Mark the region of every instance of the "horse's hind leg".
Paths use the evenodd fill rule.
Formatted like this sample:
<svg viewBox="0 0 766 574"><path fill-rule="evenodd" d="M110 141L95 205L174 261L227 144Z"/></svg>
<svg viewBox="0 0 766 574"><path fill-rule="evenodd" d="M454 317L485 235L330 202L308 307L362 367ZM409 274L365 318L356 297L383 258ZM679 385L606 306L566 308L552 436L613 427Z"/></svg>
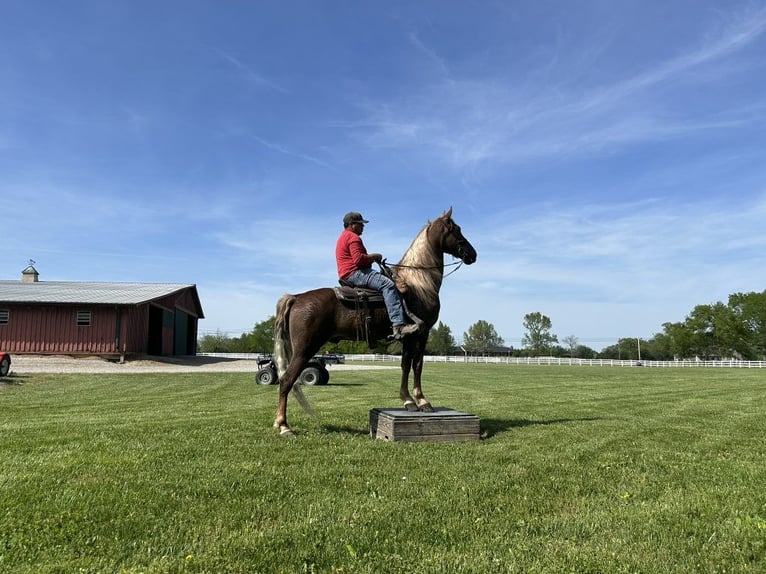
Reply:
<svg viewBox="0 0 766 574"><path fill-rule="evenodd" d="M287 400L290 392L297 378L293 373L292 364L291 364L284 375L279 381L279 391L278 406L275 420L273 425L274 429L278 429L281 436L293 436L294 434L287 422Z"/></svg>
<svg viewBox="0 0 766 574"><path fill-rule="evenodd" d="M309 358L300 353L296 353L290 360L284 373L279 381L279 395L277 412L273 427L279 430L281 436L293 436L294 434L288 424L287 419L287 405L289 394L297 382L301 373L308 363Z"/></svg>
<svg viewBox="0 0 766 574"><path fill-rule="evenodd" d="M279 430L281 436L293 436L294 434L287 422L287 402L289 394L293 387L298 381L299 376L308 363L310 359L320 347L321 343L312 342L306 345L299 342L294 345L294 354L290 361L284 374L280 379L279 384L279 398L276 418L273 427ZM305 409L307 407L302 403ZM296 392L300 392L299 388Z"/></svg>

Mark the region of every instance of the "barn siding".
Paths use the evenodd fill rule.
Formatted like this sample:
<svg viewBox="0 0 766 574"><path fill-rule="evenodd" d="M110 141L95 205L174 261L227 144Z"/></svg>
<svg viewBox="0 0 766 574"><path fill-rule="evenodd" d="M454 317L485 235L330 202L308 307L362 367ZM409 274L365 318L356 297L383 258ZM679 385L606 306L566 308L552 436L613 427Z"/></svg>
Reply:
<svg viewBox="0 0 766 574"><path fill-rule="evenodd" d="M9 310L9 323L0 326L0 350L15 353L52 354L141 354L152 353L166 355L195 353L198 322L201 312L195 290L185 289L156 300L135 305L18 303L6 302L0 304L0 308ZM185 316L181 323L187 328L185 349L176 332L177 314ZM77 326L77 311L91 311L91 326ZM152 324L152 308L163 318L156 325ZM151 341L156 341L151 349Z"/></svg>
<svg viewBox="0 0 766 574"><path fill-rule="evenodd" d="M120 348L120 353L134 353L143 354L148 352L148 314L149 304L144 304L136 307L127 307L123 309L122 324L122 331L123 333Z"/></svg>
<svg viewBox="0 0 766 574"><path fill-rule="evenodd" d="M0 346L8 352L27 353L73 353L113 354L118 352L115 346L116 312L114 307L83 306L47 306L6 305L10 313L9 323L0 327ZM91 326L77 326L77 315L79 311L91 311Z"/></svg>

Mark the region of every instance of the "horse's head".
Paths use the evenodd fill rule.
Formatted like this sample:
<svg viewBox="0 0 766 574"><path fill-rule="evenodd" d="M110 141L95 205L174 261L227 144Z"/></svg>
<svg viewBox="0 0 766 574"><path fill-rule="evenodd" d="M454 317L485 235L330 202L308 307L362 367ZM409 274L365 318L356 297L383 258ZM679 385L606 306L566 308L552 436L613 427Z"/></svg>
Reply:
<svg viewBox="0 0 766 574"><path fill-rule="evenodd" d="M464 263L469 265L475 262L477 258L477 252L468 240L463 235L460 227L452 218L452 207L445 212L435 221L441 223L444 229L442 237L442 245L444 252L458 258Z"/></svg>

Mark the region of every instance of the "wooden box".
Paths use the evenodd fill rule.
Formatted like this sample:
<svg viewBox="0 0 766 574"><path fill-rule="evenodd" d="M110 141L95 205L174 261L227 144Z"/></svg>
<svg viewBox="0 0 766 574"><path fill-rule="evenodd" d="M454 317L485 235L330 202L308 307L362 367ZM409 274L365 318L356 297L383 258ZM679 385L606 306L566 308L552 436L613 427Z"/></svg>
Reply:
<svg viewBox="0 0 766 574"><path fill-rule="evenodd" d="M408 411L404 408L373 408L370 412L370 437L391 441L414 442L439 442L480 440L480 427L479 418L475 415L444 408L437 408L431 413Z"/></svg>

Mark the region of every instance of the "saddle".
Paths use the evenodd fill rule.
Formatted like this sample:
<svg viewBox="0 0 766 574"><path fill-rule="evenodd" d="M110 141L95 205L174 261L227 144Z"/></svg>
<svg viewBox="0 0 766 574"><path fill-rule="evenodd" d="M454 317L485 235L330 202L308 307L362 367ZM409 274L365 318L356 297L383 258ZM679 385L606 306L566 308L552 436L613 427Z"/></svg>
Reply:
<svg viewBox="0 0 766 574"><path fill-rule="evenodd" d="M381 292L374 289L355 286L343 279L339 279L340 286L332 287L338 301L348 307L352 307L355 311L356 318L357 340L363 340L367 342L368 346L372 347L374 343L370 338L370 331L372 320L372 309L385 306L385 302ZM384 263L380 265L384 273L396 283L397 288L402 295L408 291L408 285L390 272ZM405 313L416 323L423 323L418 317L409 311L404 298L402 298L402 305Z"/></svg>
<svg viewBox="0 0 766 574"><path fill-rule="evenodd" d="M384 304L383 295L378 291L374 289L360 287L354 286L342 279L338 280L341 285L333 288L337 299L342 302L356 305L361 303L372 304Z"/></svg>

